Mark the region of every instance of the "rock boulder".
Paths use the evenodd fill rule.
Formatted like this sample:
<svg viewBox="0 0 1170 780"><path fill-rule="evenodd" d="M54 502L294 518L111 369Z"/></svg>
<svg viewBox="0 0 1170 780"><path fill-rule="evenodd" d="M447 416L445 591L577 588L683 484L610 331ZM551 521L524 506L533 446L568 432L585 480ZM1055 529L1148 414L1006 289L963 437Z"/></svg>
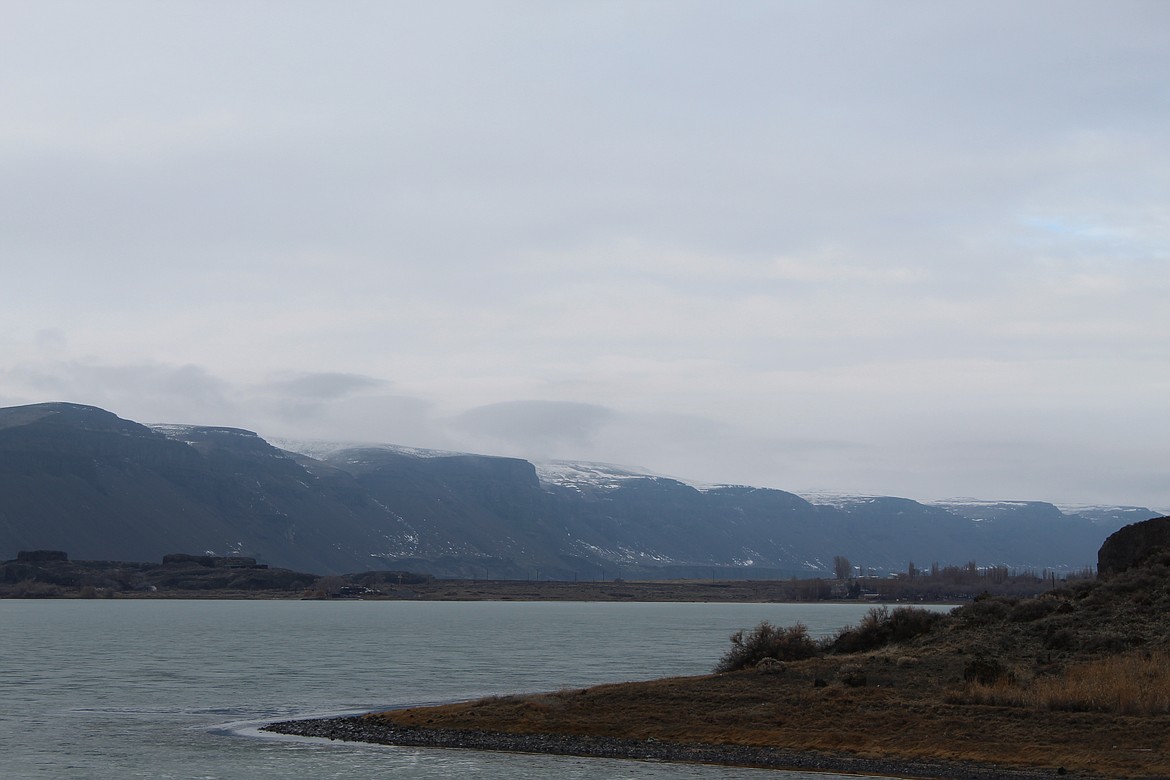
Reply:
<svg viewBox="0 0 1170 780"><path fill-rule="evenodd" d="M1109 536L1099 550L1097 568L1099 577L1106 578L1138 565L1160 550L1170 551L1170 515L1128 525Z"/></svg>

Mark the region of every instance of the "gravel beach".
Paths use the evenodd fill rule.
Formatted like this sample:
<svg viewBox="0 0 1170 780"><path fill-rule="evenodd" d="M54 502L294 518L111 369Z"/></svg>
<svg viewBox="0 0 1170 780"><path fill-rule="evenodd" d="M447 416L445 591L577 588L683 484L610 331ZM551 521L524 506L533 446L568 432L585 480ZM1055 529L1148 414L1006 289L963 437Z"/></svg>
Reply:
<svg viewBox="0 0 1170 780"><path fill-rule="evenodd" d="M808 752L734 745L687 745L651 740L636 740L582 736L511 734L495 732L395 727L383 721L359 716L276 722L263 727L263 731L296 736L400 746L497 751L656 761L696 763L805 771L816 771L907 778L926 778L952 780L1036 780L1060 776L1081 778L1085 780L1105 780L1102 775L1067 772L1059 768L1040 770L944 761L861 758L842 753Z"/></svg>

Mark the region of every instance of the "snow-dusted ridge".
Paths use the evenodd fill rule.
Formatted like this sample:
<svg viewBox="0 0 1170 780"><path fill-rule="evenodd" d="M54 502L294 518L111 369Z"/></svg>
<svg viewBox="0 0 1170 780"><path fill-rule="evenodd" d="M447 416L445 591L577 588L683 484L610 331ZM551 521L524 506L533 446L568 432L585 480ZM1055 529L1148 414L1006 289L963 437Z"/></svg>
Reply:
<svg viewBox="0 0 1170 780"><path fill-rule="evenodd" d="M1083 504L1048 502L1041 500L989 500L965 497L947 499L923 500L918 503L945 508L959 508L968 509L1002 507L1026 507L1031 505L1046 504L1054 506L1063 514L1070 515L1137 512L1156 511L1165 511L1160 509L1114 504Z"/></svg>
<svg viewBox="0 0 1170 780"><path fill-rule="evenodd" d="M542 483L577 488L587 487L609 489L620 486L624 482L636 479L668 480L682 484L703 492L723 488L750 488L754 486L702 482L658 473L644 467L599 462L564 460L549 460L545 461L531 461L536 469L538 477Z"/></svg>
<svg viewBox="0 0 1170 780"><path fill-rule="evenodd" d="M193 442L192 434L196 431L214 431L218 433L229 434L252 438L259 438L258 434L252 431L240 428L221 426L208 426L181 424L157 423L150 423L144 425L151 430L173 440L182 441L189 444Z"/></svg>
<svg viewBox="0 0 1170 780"><path fill-rule="evenodd" d="M168 438L183 441L188 440L192 431L200 426L175 424L153 424L147 423L145 427Z"/></svg>
<svg viewBox="0 0 1170 780"><path fill-rule="evenodd" d="M386 451L421 458L437 458L458 456L468 454L459 452L410 447L383 443L361 442L346 442L284 439L280 438L270 438L266 440L274 447L317 459L325 459L344 451L358 449L370 449Z"/></svg>
<svg viewBox="0 0 1170 780"><path fill-rule="evenodd" d="M612 489L631 479L662 478L643 468L595 462L558 460L533 461L538 477L542 483L580 489L584 487Z"/></svg>
<svg viewBox="0 0 1170 780"><path fill-rule="evenodd" d="M821 490L812 490L800 491L793 491L793 493L811 504L823 506L830 506L838 508L843 508L871 502L884 497L876 495L845 493Z"/></svg>
<svg viewBox="0 0 1170 780"><path fill-rule="evenodd" d="M989 500L966 497L944 499L924 500L919 502L928 505L946 507L984 507L1007 506L1016 506L1020 507L1047 502L1027 500Z"/></svg>
<svg viewBox="0 0 1170 780"><path fill-rule="evenodd" d="M1140 510L1145 508L1125 505L1107 504L1073 504L1055 503L1054 505L1063 512L1067 514L1076 514L1088 512L1124 512ZM1151 511L1167 513L1170 511L1164 508L1150 507Z"/></svg>
<svg viewBox="0 0 1170 780"><path fill-rule="evenodd" d="M631 480L642 479L672 480L703 492L726 488L744 488L771 489L747 485L707 482L664 475L643 467L590 461L562 460L530 460L541 483L577 489L614 489ZM420 458L438 458L464 456L474 453L424 448L375 442L307 440L264 437L266 442L279 449L318 459L326 459L348 450L369 449L385 451ZM792 493L815 505L831 506L843 509L869 503L889 496L815 489L783 491ZM1051 503L1039 500L991 500L967 497L940 499L908 499L927 506L968 510L999 507L1025 507L1029 505ZM194 444L193 431L211 430L251 437L258 436L254 432L239 428L162 423L153 423L145 426L174 440ZM1151 509L1123 505L1052 503L1066 515L1148 511L1170 514L1170 509Z"/></svg>

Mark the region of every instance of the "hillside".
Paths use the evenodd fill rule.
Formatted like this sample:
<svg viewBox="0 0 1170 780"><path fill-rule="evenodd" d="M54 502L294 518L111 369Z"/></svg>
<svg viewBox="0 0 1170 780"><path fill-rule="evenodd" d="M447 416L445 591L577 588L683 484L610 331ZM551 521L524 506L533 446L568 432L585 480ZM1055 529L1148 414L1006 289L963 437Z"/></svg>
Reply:
<svg viewBox="0 0 1170 780"><path fill-rule="evenodd" d="M863 570L879 574L932 565L1000 565L1018 569L1079 569L1093 565L1099 538L1126 524L1158 514L1140 507L1063 510L1044 502L968 502L928 504L892 497L805 498L780 490L738 486L697 486L636 470L591 464L535 464L521 459L407 449L393 446L282 442L279 448L249 430L197 425L141 425L88 405L49 403L0 410L0 559L12 559L19 550L59 549L74 559L152 561L174 552L250 556L275 567L325 574L384 569L420 571L438 576L489 579L743 578L766 579L831 575L834 556L845 556Z"/></svg>

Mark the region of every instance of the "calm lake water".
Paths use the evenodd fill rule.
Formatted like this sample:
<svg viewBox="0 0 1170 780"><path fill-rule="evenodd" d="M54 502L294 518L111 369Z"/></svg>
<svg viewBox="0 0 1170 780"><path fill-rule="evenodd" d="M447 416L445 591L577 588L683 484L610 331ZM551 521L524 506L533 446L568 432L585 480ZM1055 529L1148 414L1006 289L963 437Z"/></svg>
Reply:
<svg viewBox="0 0 1170 780"><path fill-rule="evenodd" d="M0 601L0 768L12 778L186 778L248 780L263 778L448 778L468 776L492 780L629 778L633 780L828 777L832 776L620 761L369 746L261 736L256 726L275 720L471 698L489 694L547 690L709 671L728 645L728 634L766 619L778 624L803 623L818 635L858 621L870 605L450 602L154 601L7 601Z"/></svg>

